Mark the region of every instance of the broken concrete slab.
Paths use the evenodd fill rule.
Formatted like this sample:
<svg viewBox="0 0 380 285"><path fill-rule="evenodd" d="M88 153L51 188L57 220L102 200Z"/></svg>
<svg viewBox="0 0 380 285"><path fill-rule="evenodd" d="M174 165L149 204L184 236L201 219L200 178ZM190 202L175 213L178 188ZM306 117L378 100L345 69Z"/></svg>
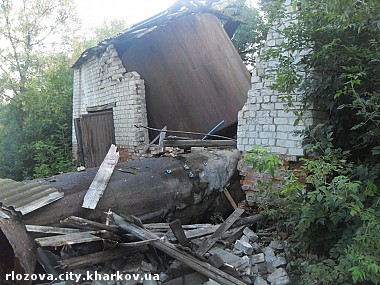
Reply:
<svg viewBox="0 0 380 285"><path fill-rule="evenodd" d="M285 247L285 243L282 241L274 240L270 242L269 247L270 247L276 250L283 250Z"/></svg>
<svg viewBox="0 0 380 285"><path fill-rule="evenodd" d="M248 255L251 255L253 253L253 249L250 243L240 240L236 240L235 245L234 243L234 248L243 252Z"/></svg>
<svg viewBox="0 0 380 285"><path fill-rule="evenodd" d="M260 254L253 255L251 258L251 260L252 264L255 264L265 262L265 255L262 253L258 253Z"/></svg>
<svg viewBox="0 0 380 285"><path fill-rule="evenodd" d="M245 236L252 242L256 242L259 238L257 234L249 228L247 227L245 228L244 228L243 232L244 236Z"/></svg>
<svg viewBox="0 0 380 285"><path fill-rule="evenodd" d="M265 247L263 248L262 249L263 254L264 252L265 257L265 261L269 263L273 261L276 257L274 250L270 247Z"/></svg>
<svg viewBox="0 0 380 285"><path fill-rule="evenodd" d="M282 268L279 268L269 275L268 276L267 280L273 285L285 285L290 283L290 280L286 271Z"/></svg>
<svg viewBox="0 0 380 285"><path fill-rule="evenodd" d="M261 277L260 276L256 278L254 282L254 285L268 285L267 281Z"/></svg>

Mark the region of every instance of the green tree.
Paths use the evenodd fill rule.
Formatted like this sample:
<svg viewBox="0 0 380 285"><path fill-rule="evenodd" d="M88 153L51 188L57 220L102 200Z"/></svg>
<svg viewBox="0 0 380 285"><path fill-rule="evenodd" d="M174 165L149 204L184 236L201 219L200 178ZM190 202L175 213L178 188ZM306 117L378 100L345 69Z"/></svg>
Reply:
<svg viewBox="0 0 380 285"><path fill-rule="evenodd" d="M73 39L72 44L73 53L72 57L73 63L79 57L81 53L87 49L97 45L97 44L103 40L117 35L128 28L127 22L123 19L115 19L108 21L105 20L101 25L97 26L91 27L89 31L86 32L86 35L77 36Z"/></svg>
<svg viewBox="0 0 380 285"><path fill-rule="evenodd" d="M294 283L307 284L380 284L380 278L380 218L380 196L378 190L380 186L380 78L379 68L380 54L380 2L376 0L361 1L309 0L301 0L292 2L292 8L297 20L279 30L287 39L282 45L269 51L266 56L279 60L279 67L275 69L277 81L273 87L283 93L303 92L304 111L312 105L329 115L325 123L311 128L305 134L305 147L310 153L320 155L313 160L305 160L303 170L307 175L307 191L301 191L298 183L291 179L284 181L285 185L276 191L283 202L277 213L286 216L286 225L292 225L296 238L300 241L297 253L302 249L305 254L301 256L297 255L301 260L307 259L307 266L301 266L298 262L292 269L304 275ZM284 1L265 1L265 8L268 13L268 20L280 23L285 14ZM306 55L300 58L297 51L309 51ZM306 258L311 253L315 254L315 259ZM294 102L290 98L286 98L290 105ZM307 77L301 76L304 70Z"/></svg>
<svg viewBox="0 0 380 285"><path fill-rule="evenodd" d="M214 5L217 10L230 18L224 22L225 28L232 38L232 42L239 53L243 61L248 65L254 65L255 59L266 38L268 27L263 18L259 10L249 5L246 0L228 0Z"/></svg>
<svg viewBox="0 0 380 285"><path fill-rule="evenodd" d="M0 40L2 44L0 51L0 57L3 63L0 67L0 95L2 104L0 106L0 128L2 132L0 136L0 177L7 177L19 180L50 174L67 169L71 161L70 148L70 131L72 74L67 57L63 55L69 51L72 27L75 20L71 0L0 0Z"/></svg>
<svg viewBox="0 0 380 285"><path fill-rule="evenodd" d="M0 139L0 177L7 177L17 180L36 177L41 177L72 169L71 156L71 116L72 110L71 106L73 74L69 64L69 59L64 55L50 56L51 66L47 68L43 76L29 80L26 90L13 98L8 104L0 105L0 124L2 128L2 135ZM18 109L22 106L22 112Z"/></svg>
<svg viewBox="0 0 380 285"><path fill-rule="evenodd" d="M28 82L31 78L38 77L48 63L41 54L53 53L57 49L62 50L65 43L62 36L67 36L71 30L73 10L72 0L19 0L15 1L7 0L0 0L0 40L1 44L0 55L2 61L0 77L1 87L1 96L9 99L26 90Z"/></svg>

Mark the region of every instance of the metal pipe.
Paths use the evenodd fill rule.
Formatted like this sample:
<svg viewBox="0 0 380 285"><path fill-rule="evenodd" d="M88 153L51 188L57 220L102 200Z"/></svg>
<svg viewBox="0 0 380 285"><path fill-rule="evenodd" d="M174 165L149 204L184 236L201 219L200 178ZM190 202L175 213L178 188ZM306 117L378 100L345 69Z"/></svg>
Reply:
<svg viewBox="0 0 380 285"><path fill-rule="evenodd" d="M201 139L204 140L210 135L223 124L224 124L225 120L223 120L212 129L207 133L208 134Z"/></svg>

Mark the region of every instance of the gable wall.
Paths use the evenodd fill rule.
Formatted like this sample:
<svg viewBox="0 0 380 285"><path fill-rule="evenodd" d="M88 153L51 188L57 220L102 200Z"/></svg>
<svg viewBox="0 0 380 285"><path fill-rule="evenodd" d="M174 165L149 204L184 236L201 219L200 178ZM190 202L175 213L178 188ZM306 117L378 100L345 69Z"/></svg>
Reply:
<svg viewBox="0 0 380 285"><path fill-rule="evenodd" d="M144 81L137 72L129 72L128 74L112 44L106 50L100 57L94 56L79 68L74 70L73 114L73 119L78 118L84 114L88 114L87 108L116 103L113 109L116 145L124 149L132 157L144 145L148 143L148 130L135 128L134 125L147 125L147 117L145 97L145 88ZM75 132L75 128L73 127L72 139L74 156L78 158L77 152L78 148Z"/></svg>

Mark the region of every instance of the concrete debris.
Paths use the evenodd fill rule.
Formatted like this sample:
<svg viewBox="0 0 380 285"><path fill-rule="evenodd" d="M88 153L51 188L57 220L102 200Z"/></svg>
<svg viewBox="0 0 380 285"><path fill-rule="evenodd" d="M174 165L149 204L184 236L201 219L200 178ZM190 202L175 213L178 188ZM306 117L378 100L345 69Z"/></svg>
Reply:
<svg viewBox="0 0 380 285"><path fill-rule="evenodd" d="M245 227L243 231L244 236L248 238L251 242L255 242L259 239L258 235L254 233L255 232L250 229L251 228Z"/></svg>
<svg viewBox="0 0 380 285"><path fill-rule="evenodd" d="M290 283L290 281L287 272L282 268L278 268L272 273L268 276L267 280L273 285L285 285Z"/></svg>
<svg viewBox="0 0 380 285"><path fill-rule="evenodd" d="M259 276L259 277L256 278L254 282L254 285L266 285L268 284L266 280Z"/></svg>
<svg viewBox="0 0 380 285"><path fill-rule="evenodd" d="M28 224L29 218L17 219L19 227L13 232L8 232L10 223L17 220L10 212L0 220L0 241L0 245L4 244L6 250L2 256L7 260L12 259L28 260L32 267L21 264L24 273L32 273L35 267L33 263L38 262L46 273L56 276L62 273L68 274L65 280L54 284L67 285L77 284L88 285L173 285L177 284L230 285L252 284L257 285L290 285L290 279L285 269L287 263L284 251L287 235L275 232L273 228L265 231L257 229L256 224L266 219L260 214L248 215L246 210L240 204L227 219L218 224L191 224L183 225L188 217L164 216L169 223L144 223L137 217L124 213L117 215L109 207L102 216L94 215L100 212L92 212L89 216L79 217L83 212L65 217L59 214L61 220L59 226L49 226L36 222ZM205 192L223 190L235 164L234 153L227 162L226 178L219 175L222 164L213 165L216 159L203 159L196 163L188 157L182 157L168 168L164 164L160 169L161 175L164 169L172 169L173 173L168 176L175 177L177 172L185 173L191 170L208 181L208 187L204 187ZM25 259L13 246L18 237L22 243L29 240L31 244ZM0 258L0 273L13 270ZM143 172L143 168L139 168L138 175L130 175L128 179L134 179ZM107 198L107 190L99 203ZM126 174L120 171L115 176ZM99 220L107 220L101 224ZM36 244L38 249L33 249Z"/></svg>
<svg viewBox="0 0 380 285"><path fill-rule="evenodd" d="M260 254L253 255L251 260L253 265L254 264L265 262L265 257L263 253L258 253Z"/></svg>
<svg viewBox="0 0 380 285"><path fill-rule="evenodd" d="M274 240L270 242L269 247L270 247L277 250L283 250L285 247L285 243L282 241Z"/></svg>
<svg viewBox="0 0 380 285"><path fill-rule="evenodd" d="M253 249L249 242L246 242L241 240L237 240L235 243L234 247L239 250L243 252L248 255L251 255L253 253Z"/></svg>

